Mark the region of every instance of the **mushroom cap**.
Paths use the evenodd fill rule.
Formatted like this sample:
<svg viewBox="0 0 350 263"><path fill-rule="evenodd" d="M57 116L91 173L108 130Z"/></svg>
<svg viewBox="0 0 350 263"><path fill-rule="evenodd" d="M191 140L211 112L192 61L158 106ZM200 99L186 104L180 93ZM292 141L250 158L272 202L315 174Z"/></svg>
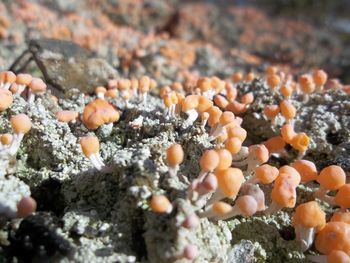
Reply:
<svg viewBox="0 0 350 263"><path fill-rule="evenodd" d="M350 184L343 184L338 190L336 194L334 199L335 203L341 207L342 208L350 208Z"/></svg>
<svg viewBox="0 0 350 263"><path fill-rule="evenodd" d="M123 90L127 90L131 88L131 81L128 79L120 79L118 82L118 89Z"/></svg>
<svg viewBox="0 0 350 263"><path fill-rule="evenodd" d="M233 87L229 82L226 82L226 87L225 85L226 91L226 98L227 98L229 102L233 102L236 99L237 95L238 91L237 93L237 88ZM227 108L228 104L227 106L224 108Z"/></svg>
<svg viewBox="0 0 350 263"><path fill-rule="evenodd" d="M269 87L273 89L276 88L279 84L280 86L281 81L280 77L276 74L272 74L267 76L267 83Z"/></svg>
<svg viewBox="0 0 350 263"><path fill-rule="evenodd" d="M157 86L158 85L155 79L151 78L150 81L150 89L155 89Z"/></svg>
<svg viewBox="0 0 350 263"><path fill-rule="evenodd" d="M222 112L218 107L214 106L212 107L207 111L209 114L208 125L211 127L215 126L219 121L222 114Z"/></svg>
<svg viewBox="0 0 350 263"><path fill-rule="evenodd" d="M188 244L185 248L183 252L183 257L189 260L193 260L197 258L199 253L197 246L196 246L192 244Z"/></svg>
<svg viewBox="0 0 350 263"><path fill-rule="evenodd" d="M262 164L268 161L269 157L269 153L266 147L262 144L258 144L254 145L251 145L249 148L249 155L253 157L251 158L257 161L261 164Z"/></svg>
<svg viewBox="0 0 350 263"><path fill-rule="evenodd" d="M200 225L200 220L198 216L196 214L192 214L185 218L184 222L183 220L182 226L188 229L193 229Z"/></svg>
<svg viewBox="0 0 350 263"><path fill-rule="evenodd" d="M172 206L170 202L166 196L162 195L153 195L150 201L150 207L153 212L158 213L167 213L171 212L172 208Z"/></svg>
<svg viewBox="0 0 350 263"><path fill-rule="evenodd" d="M79 114L77 111L72 111L64 110L56 113L56 118L61 122L69 122L74 121L78 118Z"/></svg>
<svg viewBox="0 0 350 263"><path fill-rule="evenodd" d="M234 198L238 193L244 180L244 177L242 172L240 169L231 167L225 170L220 170L215 172L215 174L218 180L218 185L220 189L225 195L226 197L230 198Z"/></svg>
<svg viewBox="0 0 350 263"><path fill-rule="evenodd" d="M283 100L280 104L280 109L283 116L287 119L293 119L295 117L296 113L296 108L287 100Z"/></svg>
<svg viewBox="0 0 350 263"><path fill-rule="evenodd" d="M241 140L242 144L245 139L246 139L247 135L247 131L243 128L238 126L237 126L227 129L227 131L228 137L231 138L236 137Z"/></svg>
<svg viewBox="0 0 350 263"><path fill-rule="evenodd" d="M240 210L243 216L251 216L255 214L258 210L258 205L254 197L253 197L249 195L244 195L237 198L236 203L237 206Z"/></svg>
<svg viewBox="0 0 350 263"><path fill-rule="evenodd" d="M166 95L171 92L171 88L169 86L165 86L161 88L159 92L159 96L162 98Z"/></svg>
<svg viewBox="0 0 350 263"><path fill-rule="evenodd" d="M9 89L13 95L14 94L18 91L18 85L16 83L12 83Z"/></svg>
<svg viewBox="0 0 350 263"><path fill-rule="evenodd" d="M289 175L288 177L295 185L296 186L300 183L301 179L301 177L299 173L296 169L291 166L287 165L285 165L279 168L279 174L282 175L284 174ZM284 178L287 179L287 177Z"/></svg>
<svg viewBox="0 0 350 263"><path fill-rule="evenodd" d="M141 93L145 93L149 91L150 90L151 80L148 76L142 76L139 81L139 89Z"/></svg>
<svg viewBox="0 0 350 263"><path fill-rule="evenodd" d="M275 181L273 189L271 193L271 199L277 204L282 207L291 208L295 207L296 201L296 186L289 180L277 180L278 178Z"/></svg>
<svg viewBox="0 0 350 263"><path fill-rule="evenodd" d="M227 105L226 109L227 111L231 111L235 114L237 115L243 113L247 111L247 107L246 104L241 103L237 101L232 101Z"/></svg>
<svg viewBox="0 0 350 263"><path fill-rule="evenodd" d="M33 91L31 92L37 93L41 93L46 91L47 87L46 83L41 79L39 78L32 78L31 83L30 81L29 88Z"/></svg>
<svg viewBox="0 0 350 263"><path fill-rule="evenodd" d="M262 183L265 184L269 184L273 182L277 177L279 174L279 170L275 167L268 164L264 164L260 166L258 166L255 170L255 175L258 180Z"/></svg>
<svg viewBox="0 0 350 263"><path fill-rule="evenodd" d="M312 180L316 180L317 176L317 169L314 163L310 161L306 160L296 160L292 165L292 167L298 171L301 177L301 181L302 183L306 183L312 181Z"/></svg>
<svg viewBox="0 0 350 263"><path fill-rule="evenodd" d="M313 80L317 86L323 86L327 81L328 76L326 72L320 69L314 71L312 76L313 78Z"/></svg>
<svg viewBox="0 0 350 263"><path fill-rule="evenodd" d="M278 68L275 66L268 66L266 69L266 74L269 75L274 75L278 73Z"/></svg>
<svg viewBox="0 0 350 263"><path fill-rule="evenodd" d="M184 154L182 147L180 144L172 144L167 150L167 161L169 165L169 166L173 167L182 163L183 162Z"/></svg>
<svg viewBox="0 0 350 263"><path fill-rule="evenodd" d="M303 92L308 93L312 93L314 91L315 87L312 77L308 74L304 74L299 77L299 82L303 91Z"/></svg>
<svg viewBox="0 0 350 263"><path fill-rule="evenodd" d="M217 189L218 185L218 181L216 176L212 173L208 173L210 174L206 175L202 182L200 183L201 187L203 187L208 191L206 192L211 192Z"/></svg>
<svg viewBox="0 0 350 263"><path fill-rule="evenodd" d="M228 213L232 211L232 206L222 201L217 201L219 202L215 202L212 207L213 211L216 215L223 215Z"/></svg>
<svg viewBox="0 0 350 263"><path fill-rule="evenodd" d="M254 80L255 78L255 74L253 72L249 72L245 77L245 80L248 82L250 82Z"/></svg>
<svg viewBox="0 0 350 263"><path fill-rule="evenodd" d="M17 205L17 216L20 217L26 217L30 215L36 211L37 205L36 201L31 197L23 197Z"/></svg>
<svg viewBox="0 0 350 263"><path fill-rule="evenodd" d="M342 222L346 223L350 225L350 212L335 212L330 220L332 222Z"/></svg>
<svg viewBox="0 0 350 263"><path fill-rule="evenodd" d="M118 96L118 90L114 88L112 89L108 89L105 94L106 97L115 98L119 97Z"/></svg>
<svg viewBox="0 0 350 263"><path fill-rule="evenodd" d="M225 148L232 154L236 154L240 151L242 144L242 142L239 138L235 137L231 137L233 138L228 138L225 143Z"/></svg>
<svg viewBox="0 0 350 263"><path fill-rule="evenodd" d="M298 80L300 85L303 86L308 85L310 85L308 84L313 82L312 78L310 74L304 74L300 76L299 76Z"/></svg>
<svg viewBox="0 0 350 263"><path fill-rule="evenodd" d="M11 92L9 90L5 89L0 89L0 111L3 111L10 107L13 101L13 97Z"/></svg>
<svg viewBox="0 0 350 263"><path fill-rule="evenodd" d="M229 103L229 102L224 96L220 95L216 95L214 98L214 101L215 105L222 109L225 109Z"/></svg>
<svg viewBox="0 0 350 263"><path fill-rule="evenodd" d="M338 189L346 183L346 175L342 168L340 166L334 165L330 165L321 170L320 174L317 178L317 182L321 185L322 188L329 190L336 190Z"/></svg>
<svg viewBox="0 0 350 263"><path fill-rule="evenodd" d="M187 95L183 101L182 99L181 107L183 112L186 112L193 109L197 108L197 107L199 103L199 96L197 95Z"/></svg>
<svg viewBox="0 0 350 263"><path fill-rule="evenodd" d="M327 256L327 262L330 263L350 263L350 259L349 255L344 252L345 251L338 250L334 250L328 255Z"/></svg>
<svg viewBox="0 0 350 263"><path fill-rule="evenodd" d="M0 138L0 141L2 145L9 145L12 141L13 137L12 135L7 133L8 134L2 134Z"/></svg>
<svg viewBox="0 0 350 263"><path fill-rule="evenodd" d="M209 90L209 88L210 90L212 86L211 82L212 83L211 79L207 77L202 77L204 78L199 78L197 81L197 87L200 88L201 92L204 92Z"/></svg>
<svg viewBox="0 0 350 263"><path fill-rule="evenodd" d="M297 207L293 216L293 224L294 226L299 225L301 225L306 228L316 228L316 232L320 230L325 226L326 222L326 215L317 202L313 201L312 201L305 203L301 204Z"/></svg>
<svg viewBox="0 0 350 263"><path fill-rule="evenodd" d="M171 84L171 89L174 91L179 92L183 92L183 85L179 82L175 82Z"/></svg>
<svg viewBox="0 0 350 263"><path fill-rule="evenodd" d="M241 98L241 103L246 104L250 104L254 102L254 96L252 92L251 92L244 94Z"/></svg>
<svg viewBox="0 0 350 263"><path fill-rule="evenodd" d="M266 105L264 108L264 114L269 118L275 118L278 114L280 111L280 107L277 105Z"/></svg>
<svg viewBox="0 0 350 263"><path fill-rule="evenodd" d="M243 78L243 76L241 72L237 72L233 74L231 78L234 82L240 82Z"/></svg>
<svg viewBox="0 0 350 263"><path fill-rule="evenodd" d="M219 121L220 124L223 125L223 126L235 121L235 116L232 112L228 111L224 111L221 115Z"/></svg>
<svg viewBox="0 0 350 263"><path fill-rule="evenodd" d="M116 122L118 121L120 117L119 113L115 107L111 104L105 100L101 99L96 99L85 106L82 120L85 126L89 129L97 129L100 125Z"/></svg>
<svg viewBox="0 0 350 263"><path fill-rule="evenodd" d="M92 154L94 154L98 153L100 147L98 138L96 136L92 136L92 135L90 136L83 137L80 139L80 143L84 154L88 159Z"/></svg>
<svg viewBox="0 0 350 263"><path fill-rule="evenodd" d="M283 85L280 90L281 94L285 97L290 97L292 95L293 91L293 89L291 85Z"/></svg>
<svg viewBox="0 0 350 263"><path fill-rule="evenodd" d="M206 172L213 171L218 165L220 160L219 158L219 154L214 150L206 150L202 155L200 159L200 164L201 170L206 171Z"/></svg>
<svg viewBox="0 0 350 263"><path fill-rule="evenodd" d="M291 143L290 143L292 147L300 152L305 152L307 149L310 143L310 138L304 133L298 133L292 138Z"/></svg>
<svg viewBox="0 0 350 263"><path fill-rule="evenodd" d="M211 82L212 88L214 88L216 94L217 94L224 90L225 89L225 85L226 85L225 81L224 81L219 78L215 76L211 78Z"/></svg>
<svg viewBox="0 0 350 263"><path fill-rule="evenodd" d="M229 168L231 166L232 162L232 154L226 149L216 149L217 154L218 152L219 158L219 162L215 170L225 170Z"/></svg>
<svg viewBox="0 0 350 263"><path fill-rule="evenodd" d="M5 72L0 72L0 83L14 83L16 80L16 75L11 71L3 71Z"/></svg>
<svg viewBox="0 0 350 263"><path fill-rule="evenodd" d="M109 81L108 79L108 83L107 85L108 89L116 89L118 86L118 80L116 79L110 79Z"/></svg>
<svg viewBox="0 0 350 263"><path fill-rule="evenodd" d="M26 86L30 84L32 80L32 76L29 74L18 74L16 78L16 83L20 85L26 85Z"/></svg>
<svg viewBox="0 0 350 263"><path fill-rule="evenodd" d="M12 116L10 120L12 128L15 132L17 134L23 133L24 134L28 133L32 126L32 125L31 121L27 115L23 114L17 114L19 115Z"/></svg>
<svg viewBox="0 0 350 263"><path fill-rule="evenodd" d="M287 124L283 125L280 131L281 132L281 136L286 143L291 143L293 138L297 135L294 130L293 126L290 124Z"/></svg>
<svg viewBox="0 0 350 263"><path fill-rule="evenodd" d="M273 152L278 152L284 149L286 144L282 137L280 136L275 136L271 138L264 142L263 143L268 150L270 154L275 153Z"/></svg>
<svg viewBox="0 0 350 263"><path fill-rule="evenodd" d="M323 254L330 254L334 250L339 250L344 252L349 255L350 253L350 225L343 222L328 222L322 230L319 231L316 237L315 242L315 246L318 251Z"/></svg>
<svg viewBox="0 0 350 263"><path fill-rule="evenodd" d="M197 108L196 108L199 113L205 112L210 109L213 105L213 101L204 96L199 96L198 99L198 104Z"/></svg>
<svg viewBox="0 0 350 263"><path fill-rule="evenodd" d="M263 211L266 209L265 204L265 194L260 188L257 184L255 184L247 183L243 185L240 190L240 195L248 195L252 197L256 200L258 207L257 206L257 211Z"/></svg>

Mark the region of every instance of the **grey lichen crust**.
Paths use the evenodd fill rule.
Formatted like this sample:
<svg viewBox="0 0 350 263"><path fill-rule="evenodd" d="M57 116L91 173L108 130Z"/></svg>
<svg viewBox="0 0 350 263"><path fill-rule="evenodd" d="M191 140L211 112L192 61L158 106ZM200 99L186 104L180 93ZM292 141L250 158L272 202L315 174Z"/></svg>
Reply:
<svg viewBox="0 0 350 263"><path fill-rule="evenodd" d="M16 97L8 113L0 113L1 133L10 132L9 116L20 113L26 113L32 121L33 126L30 132L26 134L17 157L17 171L5 180L14 180L21 185L16 191L30 187L40 207L53 207L62 224L55 226L61 237L70 243L71 251L68 255L55 255L58 262L185 262L180 256L185 246L189 241L199 248L199 258L194 262L305 262L305 255L298 250L293 235L293 230L290 226L292 210L287 210L268 217L258 215L248 219L239 217L226 221L213 222L202 218L200 227L192 231L179 227L185 215L195 212L193 207L184 199L188 185L199 173L198 161L203 151L213 146L208 139L208 134L200 129L199 123L187 128L183 126L183 118L166 120L163 115L162 102L160 98L150 95L146 104L131 100L131 109L125 109L124 102L114 98L113 103L118 106L122 114L121 120L110 129L106 126L98 129L95 133L100 139L102 160L114 170L110 173L103 174L94 169L87 159L83 156L79 143L79 138L91 133L81 123L71 124L61 123L56 120L55 113L60 109L72 109L82 113L84 106L92 99L73 92L53 105L46 103L50 96L40 97L33 104L29 104L20 97ZM296 130L305 131L312 138L311 149L306 156L315 161L320 157L338 162L338 158L348 162L349 152L349 117L340 113L350 110L346 95L341 92L333 92L326 96L312 95L308 103L304 104L293 101L297 106L298 112L295 124ZM253 91L256 101L242 118L251 142L258 143L278 133L261 114L263 105L277 102L277 98L266 96L267 87L259 80L240 88L244 91ZM180 143L184 148L185 158L177 178L169 178L165 155L167 147L174 142ZM156 193L166 193L170 200L174 200L174 211L168 215L160 215L150 212L148 205L149 196ZM310 191L316 187L312 184L302 189L298 189L298 204L311 196ZM143 126L137 130L128 124L139 116L143 116ZM329 140L329 133L336 134L339 139L336 143ZM13 202L18 203L16 195L5 197ZM264 189L268 200L270 189Z"/></svg>

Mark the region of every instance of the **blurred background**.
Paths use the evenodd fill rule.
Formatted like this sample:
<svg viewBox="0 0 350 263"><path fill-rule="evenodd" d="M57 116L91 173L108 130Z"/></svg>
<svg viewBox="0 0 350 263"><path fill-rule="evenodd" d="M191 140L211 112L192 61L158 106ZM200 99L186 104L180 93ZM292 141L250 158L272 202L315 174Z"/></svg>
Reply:
<svg viewBox="0 0 350 263"><path fill-rule="evenodd" d="M323 68L333 77L350 84L350 8L350 1L346 0L230 0L81 0L77 1L65 0L2 0L0 4L0 69L6 69L26 47L30 39L50 38L72 41L106 59L122 73L136 75L145 73L159 74L166 78L177 78L176 73L158 72L160 57L181 65L176 70L196 70L203 74L229 74L236 70L249 71L260 71L266 64L277 64L285 69L296 73L308 71L314 68ZM145 63L153 63L152 66L143 67Z"/></svg>

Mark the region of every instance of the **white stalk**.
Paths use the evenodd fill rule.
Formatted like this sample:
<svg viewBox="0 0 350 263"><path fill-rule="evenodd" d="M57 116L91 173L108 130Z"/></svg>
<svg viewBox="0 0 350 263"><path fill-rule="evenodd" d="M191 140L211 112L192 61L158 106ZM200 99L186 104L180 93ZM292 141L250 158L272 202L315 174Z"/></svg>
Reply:
<svg viewBox="0 0 350 263"><path fill-rule="evenodd" d="M185 112L187 115L188 116L185 122L186 124L191 125L195 122L198 117L198 112L194 109L190 109L192 110L189 110Z"/></svg>

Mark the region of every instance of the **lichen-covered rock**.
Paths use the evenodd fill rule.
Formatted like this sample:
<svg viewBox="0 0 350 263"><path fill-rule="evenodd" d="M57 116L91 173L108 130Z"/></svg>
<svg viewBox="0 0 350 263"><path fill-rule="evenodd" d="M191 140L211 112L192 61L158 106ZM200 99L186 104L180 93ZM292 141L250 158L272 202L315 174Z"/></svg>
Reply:
<svg viewBox="0 0 350 263"><path fill-rule="evenodd" d="M30 191L29 186L17 178L13 176L8 176L4 178L1 178L0 183L0 215L7 217L12 218L16 217L17 213L17 205L23 197L30 197Z"/></svg>

